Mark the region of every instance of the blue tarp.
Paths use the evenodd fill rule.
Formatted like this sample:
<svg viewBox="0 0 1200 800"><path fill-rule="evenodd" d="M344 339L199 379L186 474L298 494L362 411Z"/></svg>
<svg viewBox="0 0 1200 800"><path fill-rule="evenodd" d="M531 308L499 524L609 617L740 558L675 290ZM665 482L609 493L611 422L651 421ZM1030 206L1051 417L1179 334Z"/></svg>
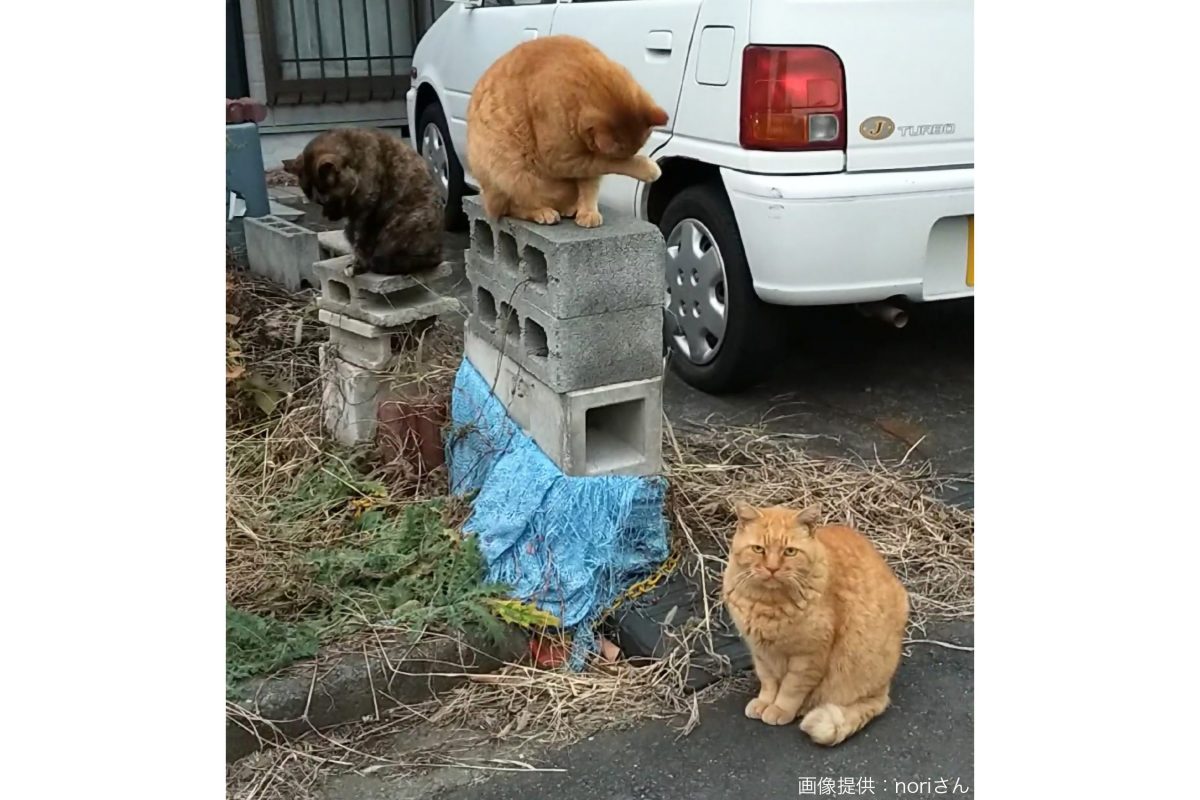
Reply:
<svg viewBox="0 0 1200 800"><path fill-rule="evenodd" d="M478 371L464 358L456 376L451 405L452 426L446 443L452 493L460 495L478 491L463 530L476 536L488 566L488 580L510 585L514 598L531 601L560 619L566 629L575 633L571 662L577 669L595 646L593 624L629 585L654 571L668 555L666 520L663 511L666 483L661 477L604 476L566 477L510 417Z"/></svg>

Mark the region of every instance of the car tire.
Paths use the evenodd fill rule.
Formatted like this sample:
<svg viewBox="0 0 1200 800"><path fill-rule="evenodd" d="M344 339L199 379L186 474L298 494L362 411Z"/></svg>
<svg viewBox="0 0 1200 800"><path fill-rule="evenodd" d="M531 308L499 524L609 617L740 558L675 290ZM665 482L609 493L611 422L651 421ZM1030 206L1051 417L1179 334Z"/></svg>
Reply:
<svg viewBox="0 0 1200 800"><path fill-rule="evenodd" d="M742 241L731 206L721 187L702 183L684 189L669 201L659 222L659 228L668 244L667 275L668 293L664 301L664 341L672 368L688 384L709 394L731 393L747 387L762 377L770 363L774 309L760 300L754 290ZM690 303L698 294L684 290L682 281L691 277L680 272L687 267L687 256L681 256L677 247L672 247L671 238L678 228L681 236L695 231L707 257L707 249L717 248L717 258L723 265L723 287L709 288L718 306L724 300L724 328L714 348L711 334L700 336L696 350L711 349L708 359L694 358L682 349L675 336L683 332L677 323L680 301Z"/></svg>
<svg viewBox="0 0 1200 800"><path fill-rule="evenodd" d="M459 231L466 229L466 217L462 208L465 184L462 166L454 150L443 109L439 103L435 101L424 107L418 115L418 123L414 139L418 145L418 151L435 172L435 179L442 180L447 191L444 225L446 230ZM435 151L427 149L430 142L440 143L443 151L441 158L435 155Z"/></svg>

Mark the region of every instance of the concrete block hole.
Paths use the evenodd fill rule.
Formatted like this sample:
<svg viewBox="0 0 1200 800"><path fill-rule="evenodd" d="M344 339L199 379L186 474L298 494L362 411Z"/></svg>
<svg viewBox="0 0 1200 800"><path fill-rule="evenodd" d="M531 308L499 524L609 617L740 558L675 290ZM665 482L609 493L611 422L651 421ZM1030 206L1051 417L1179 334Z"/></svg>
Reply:
<svg viewBox="0 0 1200 800"><path fill-rule="evenodd" d="M351 294L349 286L342 282L334 280L329 280L327 285L331 300L340 303L349 303L351 298Z"/></svg>
<svg viewBox="0 0 1200 800"><path fill-rule="evenodd" d="M481 287L476 287L476 312L481 322L491 330L495 329L497 321L497 310L495 300L491 293L487 290Z"/></svg>
<svg viewBox="0 0 1200 800"><path fill-rule="evenodd" d="M646 457L645 425L646 403L645 399L640 398L633 400L587 409L585 425L585 472L589 474L627 467L641 463Z"/></svg>
<svg viewBox="0 0 1200 800"><path fill-rule="evenodd" d="M493 258L494 254L494 248L492 230L485 220L475 220L472 227L471 240L477 252L482 256L489 259Z"/></svg>
<svg viewBox="0 0 1200 800"><path fill-rule="evenodd" d="M498 236L498 260L510 269L516 270L518 262L518 254L516 240L511 234L501 231Z"/></svg>
<svg viewBox="0 0 1200 800"><path fill-rule="evenodd" d="M520 322L517 314L514 308L506 303L500 302L498 312L498 318L499 324L506 338L515 345L519 345L520 339Z"/></svg>
<svg viewBox="0 0 1200 800"><path fill-rule="evenodd" d="M525 246L522 252L523 256L523 260L528 278L534 283L545 284L547 281L547 259L544 253L536 248L529 246Z"/></svg>
<svg viewBox="0 0 1200 800"><path fill-rule="evenodd" d="M548 357L548 343L546 331L540 324L531 319L525 319L525 334L524 338L526 355L543 358Z"/></svg>

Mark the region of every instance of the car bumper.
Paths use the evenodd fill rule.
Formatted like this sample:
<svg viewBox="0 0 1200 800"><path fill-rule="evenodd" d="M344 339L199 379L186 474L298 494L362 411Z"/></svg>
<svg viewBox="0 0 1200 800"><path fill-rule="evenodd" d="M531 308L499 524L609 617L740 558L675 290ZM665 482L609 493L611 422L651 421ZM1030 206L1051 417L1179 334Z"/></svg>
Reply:
<svg viewBox="0 0 1200 800"><path fill-rule="evenodd" d="M757 294L766 302L788 305L818 305L877 301L900 295L917 302L972 296L974 291L968 280L969 220L973 220L973 168L916 171L779 176L720 170L736 218Z"/></svg>
<svg viewBox="0 0 1200 800"><path fill-rule="evenodd" d="M418 122L416 115L416 103L417 91L416 87L412 87L407 92L405 96L406 110L411 147L418 149L418 139L419 133L416 129Z"/></svg>

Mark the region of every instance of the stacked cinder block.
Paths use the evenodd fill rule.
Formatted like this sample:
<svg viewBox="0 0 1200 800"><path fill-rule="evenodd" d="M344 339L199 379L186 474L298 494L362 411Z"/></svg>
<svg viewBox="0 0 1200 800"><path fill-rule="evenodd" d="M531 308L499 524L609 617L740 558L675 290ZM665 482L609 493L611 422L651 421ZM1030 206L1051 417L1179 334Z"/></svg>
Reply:
<svg viewBox="0 0 1200 800"><path fill-rule="evenodd" d="M310 286L316 285L311 266L321 257L317 233L279 216L269 215L246 219L244 232L250 271L297 292L306 284Z"/></svg>
<svg viewBox="0 0 1200 800"><path fill-rule="evenodd" d="M465 269L473 293L473 311L466 324L466 355L510 413L566 475L653 474L661 470L662 303L664 295L665 250L657 227L636 219L607 215L601 228L584 229L568 221L550 227L513 219L489 220L476 197L463 200L471 231Z"/></svg>
<svg viewBox="0 0 1200 800"><path fill-rule="evenodd" d="M386 392L385 379L398 354L439 315L459 308L458 300L440 296L427 287L430 282L449 273L450 265L443 263L437 269L411 275L394 276L373 274L350 275L349 268L355 258L351 255L340 255L313 263L313 273L321 288L318 318L330 328L330 342L324 364L326 377L323 401L323 412L326 428L335 439L349 446L373 440L376 431L378 407ZM327 240L321 243L327 252L341 245Z"/></svg>

